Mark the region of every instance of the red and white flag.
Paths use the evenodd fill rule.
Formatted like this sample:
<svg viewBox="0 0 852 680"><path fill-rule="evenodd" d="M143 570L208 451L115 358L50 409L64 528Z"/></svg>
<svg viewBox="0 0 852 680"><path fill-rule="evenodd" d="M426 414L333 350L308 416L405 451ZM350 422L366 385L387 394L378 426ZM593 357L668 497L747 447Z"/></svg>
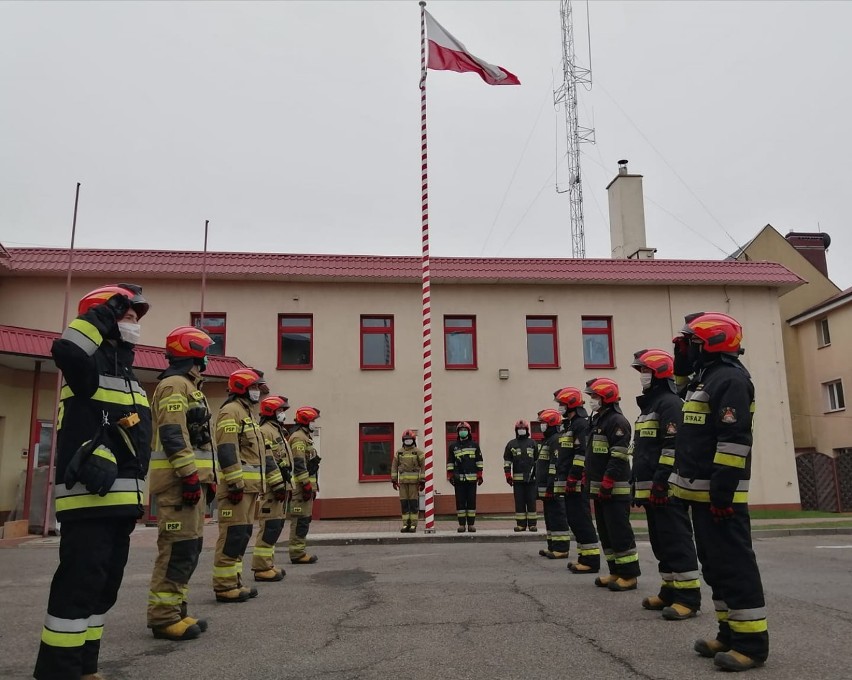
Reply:
<svg viewBox="0 0 852 680"><path fill-rule="evenodd" d="M491 85L520 85L520 81L516 76L500 66L493 65L471 54L464 45L441 26L429 13L424 10L428 43L428 68L435 70L449 70L459 72L475 72L487 83Z"/></svg>

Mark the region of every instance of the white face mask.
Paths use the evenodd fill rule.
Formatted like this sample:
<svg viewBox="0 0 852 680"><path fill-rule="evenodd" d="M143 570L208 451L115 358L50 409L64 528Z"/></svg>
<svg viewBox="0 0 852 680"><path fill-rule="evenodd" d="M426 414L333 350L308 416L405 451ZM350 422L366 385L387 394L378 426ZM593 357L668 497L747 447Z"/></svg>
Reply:
<svg viewBox="0 0 852 680"><path fill-rule="evenodd" d="M248 397L251 402L256 403L260 400L260 390L257 388L250 388L248 391Z"/></svg>
<svg viewBox="0 0 852 680"><path fill-rule="evenodd" d="M314 421L312 421L308 424L308 428L311 433L317 432L316 431L316 426Z"/></svg>
<svg viewBox="0 0 852 680"><path fill-rule="evenodd" d="M137 323L119 322L118 325L120 336L123 341L134 345L138 344L141 336L141 326Z"/></svg>
<svg viewBox="0 0 852 680"><path fill-rule="evenodd" d="M590 400L590 406L592 411L597 411L601 408L602 402L599 397L592 397Z"/></svg>
<svg viewBox="0 0 852 680"><path fill-rule="evenodd" d="M653 375L650 373L646 373L642 372L644 373L640 373L640 382L643 390L647 389L651 386L652 382Z"/></svg>
<svg viewBox="0 0 852 680"><path fill-rule="evenodd" d="M545 432L548 428L548 427L547 423L542 422L541 424L540 422L540 430L541 432Z"/></svg>
<svg viewBox="0 0 852 680"><path fill-rule="evenodd" d="M277 422L282 424L285 422L286 418L286 413L282 412L280 412L276 414L276 418Z"/></svg>
<svg viewBox="0 0 852 680"><path fill-rule="evenodd" d="M565 415L565 414L568 410L567 406L563 405L565 404L560 404L558 407L558 411L561 415Z"/></svg>
<svg viewBox="0 0 852 680"><path fill-rule="evenodd" d="M410 439L404 439L403 441L403 445L405 446L409 446L409 447L414 445L414 440Z"/></svg>
<svg viewBox="0 0 852 680"><path fill-rule="evenodd" d="M527 436L527 430L525 429L518 429L516 432L518 437L523 437Z"/></svg>

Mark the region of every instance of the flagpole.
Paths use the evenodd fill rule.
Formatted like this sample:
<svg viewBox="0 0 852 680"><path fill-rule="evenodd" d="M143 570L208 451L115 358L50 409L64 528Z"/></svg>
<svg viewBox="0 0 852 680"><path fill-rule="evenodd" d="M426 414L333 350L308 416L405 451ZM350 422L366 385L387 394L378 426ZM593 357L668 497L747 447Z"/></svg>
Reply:
<svg viewBox="0 0 852 680"><path fill-rule="evenodd" d="M204 244L202 266L201 291L199 322L198 327L204 331L204 318L205 302L206 280L207 262L208 240L208 232L209 220L205 220L204 233Z"/></svg>
<svg viewBox="0 0 852 680"><path fill-rule="evenodd" d="M61 396L61 390L63 381L61 371L57 371L57 375L55 392L54 413L50 450L45 488L45 495L42 537L47 537L49 533L49 515L53 493L56 451L58 432L58 415ZM68 312L74 248L75 242L78 207L81 183L77 182L76 187L70 246L68 256L68 262L64 297L62 323L60 330L60 335L65 332L68 322Z"/></svg>
<svg viewBox="0 0 852 680"><path fill-rule="evenodd" d="M421 0L419 4L421 11L421 75L420 79L421 101L421 203L422 249L422 313L423 335L423 381L425 477L425 533L435 533L434 506L432 388L431 323L430 274L428 208L427 135L426 100L426 86L427 64L426 60L425 1Z"/></svg>

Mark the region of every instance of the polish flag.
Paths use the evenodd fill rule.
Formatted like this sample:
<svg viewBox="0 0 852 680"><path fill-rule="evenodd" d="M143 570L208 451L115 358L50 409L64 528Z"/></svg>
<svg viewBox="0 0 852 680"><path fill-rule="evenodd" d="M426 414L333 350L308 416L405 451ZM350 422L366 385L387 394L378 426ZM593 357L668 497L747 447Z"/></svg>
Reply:
<svg viewBox="0 0 852 680"><path fill-rule="evenodd" d="M491 85L520 85L519 79L513 74L501 67L493 65L472 55L465 46L441 26L429 13L424 11L429 46L428 57L428 68L435 70L449 70L459 72L475 72L487 83Z"/></svg>

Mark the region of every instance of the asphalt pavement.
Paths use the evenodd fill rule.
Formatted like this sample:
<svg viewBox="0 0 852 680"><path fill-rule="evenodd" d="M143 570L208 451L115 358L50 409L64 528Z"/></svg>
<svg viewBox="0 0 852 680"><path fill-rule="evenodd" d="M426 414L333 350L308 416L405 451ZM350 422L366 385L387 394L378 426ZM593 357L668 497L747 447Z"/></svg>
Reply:
<svg viewBox="0 0 852 680"><path fill-rule="evenodd" d="M708 591L704 593L707 612L686 622L667 622L640 607L641 598L655 592L659 582L648 543L639 543L643 574L638 592L616 593L593 587L593 577L569 574L563 561L549 561L537 555L537 543L505 541L383 545L317 546L318 564L307 566L287 565L279 547L278 558L289 574L282 583L259 584L260 596L243 604L215 604L209 584L213 551L205 550L191 588L191 612L209 619L210 629L198 640L182 643L154 640L144 623L149 576L155 553L153 547L133 547L118 605L109 613L103 643L101 672L110 680L186 679L233 680L397 678L405 679L506 679L566 677L671 680L722 678L722 673L692 651L692 640L713 634L716 626ZM849 645L852 628L852 536L760 537L755 544L767 594L771 649L768 665L745 675L759 680L852 679ZM0 679L30 678L51 578L58 557L55 544L29 543L0 552L0 587L3 623L0 627Z"/></svg>

